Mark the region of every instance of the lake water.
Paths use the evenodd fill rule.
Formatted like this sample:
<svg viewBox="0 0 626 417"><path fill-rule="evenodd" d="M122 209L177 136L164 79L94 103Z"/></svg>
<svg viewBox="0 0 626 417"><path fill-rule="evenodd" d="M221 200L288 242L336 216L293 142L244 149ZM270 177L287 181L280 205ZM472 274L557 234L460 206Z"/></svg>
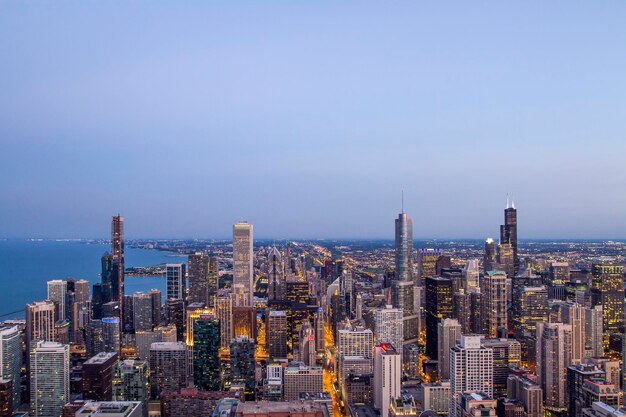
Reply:
<svg viewBox="0 0 626 417"><path fill-rule="evenodd" d="M0 321L11 318L24 318L24 312L6 315L23 309L28 302L43 300L47 297L47 281L54 279L63 279L72 278L88 280L92 284L100 281L101 264L100 259L105 252L110 251L110 245L75 241L66 241L48 240L38 241L9 239L0 241L0 317ZM151 266L166 263L188 262L186 256L160 251L125 247L125 267ZM153 288L160 289L165 295L165 280L161 277L125 277L125 294L131 294L137 291L146 291Z"/></svg>

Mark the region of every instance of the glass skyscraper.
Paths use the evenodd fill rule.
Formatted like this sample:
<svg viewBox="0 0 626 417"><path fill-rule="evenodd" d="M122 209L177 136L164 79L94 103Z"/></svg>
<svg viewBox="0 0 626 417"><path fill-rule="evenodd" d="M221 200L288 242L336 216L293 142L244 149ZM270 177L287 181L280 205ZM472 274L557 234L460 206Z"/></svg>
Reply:
<svg viewBox="0 0 626 417"><path fill-rule="evenodd" d="M415 310L414 284L413 249L413 225L411 220L406 213L402 212L395 221L395 278L392 284L392 300L393 306L402 310L404 323L403 327L405 343L416 343L419 337L419 316Z"/></svg>

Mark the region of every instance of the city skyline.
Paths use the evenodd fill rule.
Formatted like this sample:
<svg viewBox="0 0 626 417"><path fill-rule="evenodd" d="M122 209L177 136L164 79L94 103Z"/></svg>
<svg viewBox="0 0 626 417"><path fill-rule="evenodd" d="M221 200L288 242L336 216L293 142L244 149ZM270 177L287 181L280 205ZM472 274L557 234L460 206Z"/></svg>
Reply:
<svg viewBox="0 0 626 417"><path fill-rule="evenodd" d="M400 208L400 192L405 191L405 209L415 221L415 237L497 237L493 219L499 217L506 192L515 197L520 209L521 238L626 238L624 183L621 156L626 150L623 128L626 56L619 53L626 38L623 26L626 5L524 3L520 4L399 4L392 7L373 3L296 5L268 2L255 5L178 3L174 5L90 4L38 4L28 8L18 2L5 2L0 12L0 52L11 65L0 67L0 140L4 149L0 157L1 194L0 217L7 219L1 233L5 237L105 237L98 220L118 211L134 221L129 237L229 237L230 225L242 217L257 225L257 236L389 238L389 221Z"/></svg>

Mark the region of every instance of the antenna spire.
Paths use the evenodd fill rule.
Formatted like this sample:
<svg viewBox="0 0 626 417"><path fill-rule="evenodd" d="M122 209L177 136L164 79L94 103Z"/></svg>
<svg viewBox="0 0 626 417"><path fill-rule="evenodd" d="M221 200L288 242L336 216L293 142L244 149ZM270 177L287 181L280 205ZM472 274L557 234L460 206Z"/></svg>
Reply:
<svg viewBox="0 0 626 417"><path fill-rule="evenodd" d="M509 195L507 192L506 199L506 209L510 208L510 202Z"/></svg>
<svg viewBox="0 0 626 417"><path fill-rule="evenodd" d="M401 213L404 213L404 193L402 189L401 196L401 211L402 209Z"/></svg>

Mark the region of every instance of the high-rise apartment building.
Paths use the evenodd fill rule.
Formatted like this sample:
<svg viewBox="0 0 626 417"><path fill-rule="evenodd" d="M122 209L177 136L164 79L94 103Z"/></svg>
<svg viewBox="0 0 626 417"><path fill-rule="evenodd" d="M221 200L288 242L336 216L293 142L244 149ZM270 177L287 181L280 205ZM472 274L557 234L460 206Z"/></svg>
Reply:
<svg viewBox="0 0 626 417"><path fill-rule="evenodd" d="M21 403L20 396L20 389L21 379L20 375L22 362L22 341L21 334L17 326L0 326L0 379L7 381L11 381L12 401L14 408L17 409Z"/></svg>
<svg viewBox="0 0 626 417"><path fill-rule="evenodd" d="M585 356L585 323L586 315L584 306L576 303L565 303L563 306L563 322L570 325L572 329L571 362L573 364L580 363Z"/></svg>
<svg viewBox="0 0 626 417"><path fill-rule="evenodd" d="M55 318L59 321L65 320L66 316L67 287L67 281L61 280L52 280L47 282L47 299L52 301L55 305Z"/></svg>
<svg viewBox="0 0 626 417"><path fill-rule="evenodd" d="M25 335L26 347L30 346L35 342L42 340L49 341L53 341L55 336L54 332L55 318L55 306L53 302L49 300L44 300L46 301L34 302L26 305L26 328Z"/></svg>
<svg viewBox="0 0 626 417"><path fill-rule="evenodd" d="M346 357L360 357L364 359L370 372L363 372L371 374L373 353L373 334L371 330L360 327L352 329L342 329L338 331L337 344L337 358L339 366L340 374L344 378L347 374L345 371L346 366L345 361Z"/></svg>
<svg viewBox="0 0 626 417"><path fill-rule="evenodd" d="M381 416L385 416L389 415L389 409L391 400L400 397L401 390L402 370L402 361L400 353L392 346L383 342L375 347L374 360L374 405L379 411Z"/></svg>
<svg viewBox="0 0 626 417"><path fill-rule="evenodd" d="M117 317L106 317L101 320L102 324L102 330L103 352L120 352L121 343L120 332L120 319Z"/></svg>
<svg viewBox="0 0 626 417"><path fill-rule="evenodd" d="M173 299L186 300L186 268L184 264L180 263L168 263L166 265L165 276L166 280L167 300Z"/></svg>
<svg viewBox="0 0 626 417"><path fill-rule="evenodd" d="M522 403L526 417L543 417L543 392L540 386L525 376L519 375L512 375L507 378L507 394L509 398L517 400Z"/></svg>
<svg viewBox="0 0 626 417"><path fill-rule="evenodd" d="M46 341L35 341L30 352L30 416L37 417L56 417L60 416L64 405L70 400L70 360L69 345L64 345L56 342Z"/></svg>
<svg viewBox="0 0 626 417"><path fill-rule="evenodd" d="M544 393L544 404L547 409L558 412L566 410L568 406L567 401L567 367L571 364L572 354L572 326L560 323L537 323L537 352L536 356L537 370L537 374Z"/></svg>
<svg viewBox="0 0 626 417"><path fill-rule="evenodd" d="M185 387L187 382L187 354L185 344L181 342L158 342L152 344L150 350L150 376L151 398L158 399L161 392L168 390L178 390Z"/></svg>
<svg viewBox="0 0 626 417"><path fill-rule="evenodd" d="M592 308L585 308L585 357L600 357L604 356L603 333L603 310L601 304Z"/></svg>
<svg viewBox="0 0 626 417"><path fill-rule="evenodd" d="M459 404L459 397L466 392L474 392L483 393L491 397L493 396L493 351L481 345L481 336L461 336L459 343L450 350L450 409L449 413L450 417L461 417L462 415Z"/></svg>
<svg viewBox="0 0 626 417"><path fill-rule="evenodd" d="M415 284L414 279L413 252L413 226L412 221L405 212L401 212L395 222L395 279L392 283L392 302L393 306L402 310L404 325L403 323L404 340L408 343L415 343L419 337L419 315L415 308L414 289Z"/></svg>
<svg viewBox="0 0 626 417"><path fill-rule="evenodd" d="M461 336L461 326L458 320L445 318L441 320L438 324L437 340L438 360L438 377L440 381L450 379L450 349L456 345Z"/></svg>
<svg viewBox="0 0 626 417"><path fill-rule="evenodd" d="M230 355L231 387L234 385L243 388L246 393L253 393L255 386L255 360L254 356L255 350L255 340L244 336L240 336L230 341Z"/></svg>
<svg viewBox="0 0 626 417"><path fill-rule="evenodd" d="M497 337L498 328L507 328L507 274L501 271L488 271L483 278L483 283L482 287L483 293L483 317L486 324L486 328L488 337Z"/></svg>
<svg viewBox="0 0 626 417"><path fill-rule="evenodd" d="M245 222L241 222L233 225L233 285L242 285L244 289L245 297L242 305L236 304L236 306L253 306L254 281L253 272L253 225Z"/></svg>
<svg viewBox="0 0 626 417"><path fill-rule="evenodd" d="M384 343L391 344L400 354L403 350L403 341L404 337L403 328L403 313L401 309L392 307L391 305L388 305L383 308L375 309L375 330L376 342L379 344Z"/></svg>
<svg viewBox="0 0 626 417"><path fill-rule="evenodd" d="M485 251L483 261L483 268L485 272L491 271L496 269L497 263L495 243L492 237L485 240Z"/></svg>
<svg viewBox="0 0 626 417"><path fill-rule="evenodd" d="M149 292L152 302L152 323L153 327L159 326L161 324L162 316L161 318L162 312L162 294L160 290L156 289L151 289Z"/></svg>
<svg viewBox="0 0 626 417"><path fill-rule="evenodd" d="M153 307L152 295L142 292L135 292L133 295L133 325L134 331L148 331L152 329L153 315L152 307Z"/></svg>
<svg viewBox="0 0 626 417"><path fill-rule="evenodd" d="M534 335L536 332L536 322L546 322L548 319L548 294L546 286L516 286L512 300L511 315L510 319L511 329L515 332L516 337Z"/></svg>
<svg viewBox="0 0 626 417"><path fill-rule="evenodd" d="M201 303L208 304L209 300L209 258L207 254L201 252L197 252L194 254L190 254L188 258L189 298L189 303Z"/></svg>
<svg viewBox="0 0 626 417"><path fill-rule="evenodd" d="M496 398L507 396L507 379L510 373L511 369L515 369L520 368L522 355L520 342L514 339L501 338L499 339L483 339L482 343L484 347L491 349L493 353L493 396Z"/></svg>

